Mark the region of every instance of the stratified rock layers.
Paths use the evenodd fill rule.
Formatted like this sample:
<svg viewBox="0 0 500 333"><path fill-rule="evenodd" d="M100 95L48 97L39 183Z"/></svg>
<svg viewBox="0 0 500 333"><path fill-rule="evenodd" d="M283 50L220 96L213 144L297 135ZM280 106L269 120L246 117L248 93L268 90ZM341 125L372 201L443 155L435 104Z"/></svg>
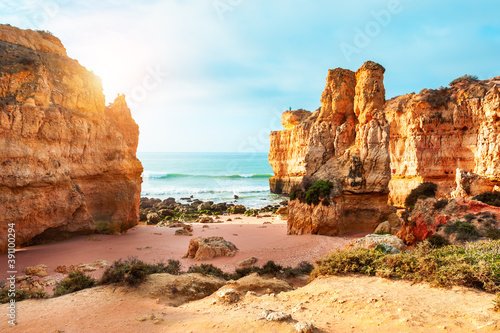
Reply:
<svg viewBox="0 0 500 333"><path fill-rule="evenodd" d="M292 200L289 205L288 234L313 233L335 235L355 231L373 231L377 224L386 218L390 211L387 203L390 174L389 139L389 126L382 111L385 102L383 80L384 67L372 62L367 62L355 73L351 71L339 68L329 71L326 86L321 98L322 107L308 117L292 117L287 113L283 120L285 130L271 133L270 163L276 175L270 181L272 192L289 194L294 186L304 187L321 179L333 181L332 199L326 206L322 203L315 206ZM290 126L287 119L301 119L295 126Z"/></svg>
<svg viewBox="0 0 500 333"><path fill-rule="evenodd" d="M95 230L112 233L119 233L137 224L140 193L142 166L136 155L139 131L126 104L124 96L119 96L114 103L106 107L100 79L82 66L75 60L68 58L60 41L47 33L27 30L21 30L8 26L0 25L0 251L7 249L7 229L9 224L15 224L16 244L34 243L65 238L77 234L91 233Z"/></svg>
<svg viewBox="0 0 500 333"><path fill-rule="evenodd" d="M287 111L283 116L284 130L271 133L271 143L269 160L275 174L270 180L271 192L289 194L294 187L305 187L320 179L332 180L334 184L332 207L324 208L313 207L293 199L289 207L289 233L317 233L333 235L354 230L365 229L384 216L383 198L389 190L389 204L403 208L405 199L411 191L424 181L432 181L438 185L437 196L446 198L470 196L500 188L500 76L483 82L470 79L456 80L449 89L427 90L394 98L386 102L383 81L384 68L377 64L368 61L356 73L339 68L330 70L321 100L322 107L311 115L301 112L294 115ZM363 202L353 203L358 194L373 204ZM357 218L372 214L371 218Z"/></svg>
<svg viewBox="0 0 500 333"><path fill-rule="evenodd" d="M496 185L500 185L500 93L497 85L490 81L473 82L465 80L451 87L437 90L424 90L418 94L399 96L387 102L385 106L385 114L391 126L391 136L390 145L392 176L390 184L390 203L396 206L403 206L406 197L420 182L431 181L438 185L437 197L463 197L493 190Z"/></svg>

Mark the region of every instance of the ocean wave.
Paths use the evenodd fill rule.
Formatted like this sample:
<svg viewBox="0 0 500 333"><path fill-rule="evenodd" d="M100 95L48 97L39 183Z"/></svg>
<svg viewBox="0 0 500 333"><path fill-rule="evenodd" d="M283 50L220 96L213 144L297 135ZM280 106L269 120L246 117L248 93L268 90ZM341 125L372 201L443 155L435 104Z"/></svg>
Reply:
<svg viewBox="0 0 500 333"><path fill-rule="evenodd" d="M163 188L155 189L143 189L141 195L142 196L167 195L176 195L183 194L181 195L213 194L218 195L222 194L231 195L231 196L235 194L240 195L246 194L269 193L270 191L269 187L245 187L232 189L230 188L218 188L214 189L200 188L171 188L167 189Z"/></svg>
<svg viewBox="0 0 500 333"><path fill-rule="evenodd" d="M144 171L142 176L144 177L142 178L155 179L180 178L228 178L232 179L245 178L269 178L274 176L271 174L246 174L224 175L194 175L188 174L166 173L162 172Z"/></svg>

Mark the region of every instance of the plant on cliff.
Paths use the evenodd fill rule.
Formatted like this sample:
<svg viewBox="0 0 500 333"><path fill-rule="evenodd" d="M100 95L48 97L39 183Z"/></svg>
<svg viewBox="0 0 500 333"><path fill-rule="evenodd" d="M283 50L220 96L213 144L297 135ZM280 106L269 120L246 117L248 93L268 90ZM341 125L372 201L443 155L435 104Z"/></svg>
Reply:
<svg viewBox="0 0 500 333"><path fill-rule="evenodd" d="M418 199L431 197L435 197L436 192L437 190L437 186L435 183L431 182L424 182L420 184L410 192L410 194L406 197L405 202L405 207L412 209L415 205Z"/></svg>
<svg viewBox="0 0 500 333"><path fill-rule="evenodd" d="M473 240L477 239L480 236L475 226L468 221L457 221L453 223L448 222L445 226L444 232L447 234L456 234L456 239L460 241L464 241Z"/></svg>
<svg viewBox="0 0 500 333"><path fill-rule="evenodd" d="M387 278L399 278L417 282L427 282L434 286L444 287L463 286L476 288L491 292L500 292L500 241L494 241L490 240L462 245L450 245L436 248L426 241L418 244L415 249L392 255L387 255L379 251L362 249L355 249L334 252L325 258L316 261L317 265L311 274L311 278L327 275L334 275L354 273L379 276Z"/></svg>
<svg viewBox="0 0 500 333"><path fill-rule="evenodd" d="M293 200L297 199L301 202L309 204L317 205L321 202L326 205L328 205L329 201L328 199L333 188L333 183L329 180L317 180L312 186L308 187L305 192L298 188L293 189L290 195L290 199Z"/></svg>
<svg viewBox="0 0 500 333"><path fill-rule="evenodd" d="M488 191L475 196L471 199L475 200L480 201L489 205L493 206L500 207L500 192L495 192L497 191L492 192Z"/></svg>
<svg viewBox="0 0 500 333"><path fill-rule="evenodd" d="M86 275L80 271L76 271L69 274L67 278L57 283L54 289L54 297L56 297L71 293L85 289L93 287L95 285L96 281L92 278Z"/></svg>
<svg viewBox="0 0 500 333"><path fill-rule="evenodd" d="M466 74L462 76L451 81L449 85L452 86L458 83L463 81L472 82L476 82L478 81L478 77L475 75L470 75Z"/></svg>

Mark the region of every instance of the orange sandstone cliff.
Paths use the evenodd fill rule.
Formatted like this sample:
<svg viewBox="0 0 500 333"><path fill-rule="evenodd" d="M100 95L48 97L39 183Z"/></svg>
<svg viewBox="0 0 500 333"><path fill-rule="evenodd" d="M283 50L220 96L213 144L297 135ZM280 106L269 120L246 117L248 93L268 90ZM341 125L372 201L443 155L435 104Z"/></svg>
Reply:
<svg viewBox="0 0 500 333"><path fill-rule="evenodd" d="M142 166L136 155L139 131L126 104L124 96L120 96L110 105L106 107L100 79L67 55L62 43L50 34L38 31L22 30L6 25L0 25L0 251L7 249L7 229L9 224L15 223L16 244L36 243L66 238L73 235L90 233L96 230L100 232L120 233L137 224L140 194Z"/></svg>
<svg viewBox="0 0 500 333"><path fill-rule="evenodd" d="M458 80L449 87L396 97L386 102L383 81L384 67L368 61L355 73L340 68L329 71L326 87L321 99L322 107L313 113L286 111L281 119L285 130L272 132L269 160L275 174L270 180L271 192L290 194L294 188L304 189L319 179L331 180L335 185L331 193L333 205L308 205L293 199L289 205L288 233L315 233L331 235L360 230L372 232L378 222L386 218L390 221L394 218L385 203L402 208L406 196L423 181L432 181L438 185L438 197L465 197L497 189L500 183L500 77L485 81Z"/></svg>
<svg viewBox="0 0 500 333"><path fill-rule="evenodd" d="M385 91L383 83L384 68L380 65L372 62L367 62L356 72L339 68L329 71L326 86L321 98L322 107L312 114L287 112L283 115L282 122L286 129L271 133L270 163L276 175L270 181L272 192L288 194L295 188L304 188L320 179L329 180L333 183L333 188L328 202L312 205L295 200L289 202L288 223L288 234L313 233L335 235L354 231L373 230L377 224L387 219L391 212L387 205L390 176L389 137L389 125L382 111L385 101Z"/></svg>
<svg viewBox="0 0 500 333"><path fill-rule="evenodd" d="M403 206L406 197L420 182L431 181L438 185L437 197L466 197L495 189L500 183L500 93L499 88L500 80L493 80L484 81L462 80L449 87L436 90L425 89L418 94L412 94L396 97L386 103L384 111L391 127L390 153L391 157L392 178L390 184L390 203L396 206Z"/></svg>

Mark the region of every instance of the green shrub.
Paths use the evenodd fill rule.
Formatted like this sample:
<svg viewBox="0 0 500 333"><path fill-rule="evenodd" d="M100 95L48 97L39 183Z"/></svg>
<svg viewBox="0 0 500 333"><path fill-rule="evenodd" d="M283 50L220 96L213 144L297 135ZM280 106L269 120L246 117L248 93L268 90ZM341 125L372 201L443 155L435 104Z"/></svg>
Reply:
<svg viewBox="0 0 500 333"><path fill-rule="evenodd" d="M224 272L219 268L211 264L201 264L200 266L196 265L190 266L187 273L199 273L203 275L209 275L223 278L227 279L227 273Z"/></svg>
<svg viewBox="0 0 500 333"><path fill-rule="evenodd" d="M434 208L437 210L440 210L447 206L448 202L448 200L443 198L441 199L440 199L434 204Z"/></svg>
<svg viewBox="0 0 500 333"><path fill-rule="evenodd" d="M437 190L437 186L435 183L429 182L424 182L420 184L419 184L416 188L412 190L405 200L405 206L408 207L414 207L418 199L420 198L435 197L436 192Z"/></svg>
<svg viewBox="0 0 500 333"><path fill-rule="evenodd" d="M250 216L257 215L259 212L259 210L255 209L248 209L250 210L246 210L244 213L245 216Z"/></svg>
<svg viewBox="0 0 500 333"><path fill-rule="evenodd" d="M86 275L80 271L76 271L69 274L67 278L66 278L60 282L56 283L54 290L54 297L56 297L93 287L96 282L93 278Z"/></svg>
<svg viewBox="0 0 500 333"><path fill-rule="evenodd" d="M401 278L416 282L427 282L434 286L446 287L457 286L473 287L490 292L500 292L500 254L498 250L500 246L500 241L485 241L459 245L450 245L439 248L432 247L429 242L422 242L414 249L392 255L386 255L379 251L360 249L353 249L345 251L336 251L325 258L316 261L317 265L310 277L314 278L324 275L335 275L351 273L358 273L368 275L375 275L388 278Z"/></svg>
<svg viewBox="0 0 500 333"><path fill-rule="evenodd" d="M305 202L310 205L312 204L317 205L320 203L321 199L328 198L330 194L333 187L333 183L328 180L318 180L312 186L308 188L305 194L304 199Z"/></svg>
<svg viewBox="0 0 500 333"><path fill-rule="evenodd" d="M120 260L114 262L111 266L107 268L100 279L99 284L123 283L130 286L135 286L145 281L148 275L151 274L151 266L135 258L130 258L124 261Z"/></svg>
<svg viewBox="0 0 500 333"><path fill-rule="evenodd" d="M277 265L274 261L268 261L262 268L259 273L261 275L271 275L275 276L279 274L283 271L283 267L281 265Z"/></svg>
<svg viewBox="0 0 500 333"><path fill-rule="evenodd" d="M450 222L445 225L444 232L447 234L457 234L457 240L467 240L476 239L480 236L474 225L469 222L463 221L457 221L454 223Z"/></svg>
<svg viewBox="0 0 500 333"><path fill-rule="evenodd" d="M475 200L480 201L489 205L493 206L500 207L500 192L485 192L475 196L471 199Z"/></svg>
<svg viewBox="0 0 500 333"><path fill-rule="evenodd" d="M451 81L449 85L452 86L458 83L463 81L472 82L476 82L478 81L478 77L474 75L470 75L466 74L462 76Z"/></svg>
<svg viewBox="0 0 500 333"><path fill-rule="evenodd" d="M431 246L435 248L439 248L445 246L450 245L449 241L445 238L440 235L436 234L434 234L427 238L427 240Z"/></svg>
<svg viewBox="0 0 500 333"><path fill-rule="evenodd" d="M15 290L14 295L14 297L12 298L9 295L10 291L9 290L4 288L0 292L0 304L2 304L9 303L11 299L14 299L17 302L27 299L28 297L27 293L23 290Z"/></svg>
<svg viewBox="0 0 500 333"><path fill-rule="evenodd" d="M495 295L495 299L493 301L494 306L493 309L495 312L499 312L500 310L500 293L496 293Z"/></svg>
<svg viewBox="0 0 500 333"><path fill-rule="evenodd" d="M493 240L497 240L500 239L500 230L496 228L492 227L485 229L485 231L486 237Z"/></svg>

